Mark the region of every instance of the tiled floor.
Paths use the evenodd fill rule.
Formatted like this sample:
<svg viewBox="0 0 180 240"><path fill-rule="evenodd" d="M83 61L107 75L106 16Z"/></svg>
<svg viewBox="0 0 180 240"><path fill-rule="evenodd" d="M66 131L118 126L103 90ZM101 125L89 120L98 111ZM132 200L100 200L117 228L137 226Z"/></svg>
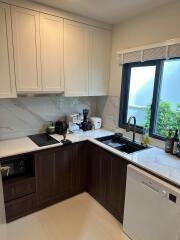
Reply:
<svg viewBox="0 0 180 240"><path fill-rule="evenodd" d="M100 205L92 198L86 193L82 194L70 199L52 206L41 211L35 213L6 225L0 229L0 240L130 240L122 231L122 225L114 218Z"/></svg>

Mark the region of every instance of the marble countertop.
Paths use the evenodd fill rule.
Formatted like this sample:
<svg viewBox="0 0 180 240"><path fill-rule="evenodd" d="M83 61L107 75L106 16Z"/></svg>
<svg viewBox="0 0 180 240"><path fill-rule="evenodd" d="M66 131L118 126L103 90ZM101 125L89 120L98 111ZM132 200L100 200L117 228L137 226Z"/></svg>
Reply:
<svg viewBox="0 0 180 240"><path fill-rule="evenodd" d="M113 153L120 157L124 158L125 159L129 162L133 164L151 172L173 183L179 187L180 187L180 158L178 158L169 154L165 153L166 152L162 149L155 147L154 147L136 152L131 154L128 154L121 152L94 139L90 139L88 140L92 142Z"/></svg>
<svg viewBox="0 0 180 240"><path fill-rule="evenodd" d="M31 152L38 151L55 147L61 146L64 144L60 143L60 142L63 138L61 135L55 134L50 136L56 139L59 143L51 145L40 147L36 145L32 140L27 137L10 140L0 141L0 158L8 157L20 154ZM112 132L104 129L100 129L98 130L94 130L80 133L76 134L67 134L67 139L71 140L74 143L87 140L110 135L115 134Z"/></svg>
<svg viewBox="0 0 180 240"><path fill-rule="evenodd" d="M102 129L98 130L89 131L78 134L68 134L66 138L70 140L74 143L83 141L87 140L111 152L116 155L125 159L130 162L163 178L171 182L180 187L180 159L173 156L164 152L164 150L155 147L130 154L123 153L96 140L96 138L111 135L115 133ZM0 158L2 158L20 154L56 147L63 145L60 143L43 147L39 147L34 143L27 137L24 138L21 138L12 140L0 141ZM56 134L51 136L60 142L62 140L62 136Z"/></svg>

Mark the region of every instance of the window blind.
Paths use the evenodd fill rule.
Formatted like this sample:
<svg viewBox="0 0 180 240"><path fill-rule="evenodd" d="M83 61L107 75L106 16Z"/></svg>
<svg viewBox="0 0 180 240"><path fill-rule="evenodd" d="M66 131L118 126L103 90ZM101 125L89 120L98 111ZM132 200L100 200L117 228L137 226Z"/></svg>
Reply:
<svg viewBox="0 0 180 240"><path fill-rule="evenodd" d="M167 47L156 47L158 48L147 49L143 51L143 61L147 61L159 59L165 59L167 57L166 48Z"/></svg>
<svg viewBox="0 0 180 240"><path fill-rule="evenodd" d="M180 39L173 39L175 40L170 40L165 42L149 45L131 49L129 49L118 52L118 62L120 65L128 63L139 62L143 62L152 60L167 59L180 57Z"/></svg>
<svg viewBox="0 0 180 240"><path fill-rule="evenodd" d="M129 63L133 61L134 62L138 62L141 58L141 51L135 51L133 52L125 53L123 56L123 60L125 63Z"/></svg>
<svg viewBox="0 0 180 240"><path fill-rule="evenodd" d="M168 51L168 56L169 58L180 57L180 43L178 44L177 44L169 46Z"/></svg>

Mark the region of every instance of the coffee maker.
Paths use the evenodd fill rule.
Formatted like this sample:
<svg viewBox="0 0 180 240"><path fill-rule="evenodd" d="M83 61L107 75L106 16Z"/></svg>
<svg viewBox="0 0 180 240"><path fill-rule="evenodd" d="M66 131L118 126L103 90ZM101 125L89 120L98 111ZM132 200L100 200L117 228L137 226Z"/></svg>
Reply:
<svg viewBox="0 0 180 240"><path fill-rule="evenodd" d="M81 129L84 131L92 130L92 125L91 120L90 122L88 118L89 110L88 109L84 109L83 112L83 121L81 125Z"/></svg>

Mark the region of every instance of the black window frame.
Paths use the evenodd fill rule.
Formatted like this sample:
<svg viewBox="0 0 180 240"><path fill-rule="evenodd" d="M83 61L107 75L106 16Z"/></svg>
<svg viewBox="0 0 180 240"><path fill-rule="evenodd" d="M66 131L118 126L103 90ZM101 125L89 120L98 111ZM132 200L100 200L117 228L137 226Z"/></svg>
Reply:
<svg viewBox="0 0 180 240"><path fill-rule="evenodd" d="M156 70L154 83L153 94L151 109L150 123L149 132L149 136L160 140L165 140L165 137L156 134L155 132L156 128L158 111L160 96L162 80L162 75L163 71L164 63L167 59L163 59L161 60L155 60L143 62L128 63L123 65L122 77L121 90L120 102L119 117L119 127L122 128L126 129L127 125L127 116L128 110L129 94L130 88L131 72L131 68L135 67L156 66ZM143 130L143 126L137 126L136 128L136 132L142 134ZM180 59L180 58L171 58L173 59L168 59L171 60ZM131 126L131 131L132 129L132 124Z"/></svg>

